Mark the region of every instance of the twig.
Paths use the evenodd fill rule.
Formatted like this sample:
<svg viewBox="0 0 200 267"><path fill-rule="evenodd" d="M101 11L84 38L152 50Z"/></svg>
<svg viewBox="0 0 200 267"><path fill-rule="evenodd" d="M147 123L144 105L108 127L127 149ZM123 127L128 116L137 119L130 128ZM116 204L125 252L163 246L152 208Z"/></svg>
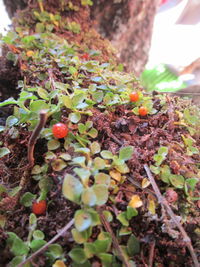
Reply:
<svg viewBox="0 0 200 267"><path fill-rule="evenodd" d="M163 205L171 219L172 219L177 227L181 233L183 238L183 240L186 244L187 247L190 252L195 267L199 267L200 266L196 255L192 245L191 240L184 229L180 223L177 219L174 213L169 205L167 201L162 195L159 189L151 172L146 163L144 166L144 168L145 170L149 179L154 190L158 200L161 205Z"/></svg>
<svg viewBox="0 0 200 267"><path fill-rule="evenodd" d="M30 167L32 167L34 164L34 149L36 141L40 133L46 122L47 118L47 112L45 110L41 110L40 113L40 118L39 122L33 132L30 138L28 145L28 159Z"/></svg>
<svg viewBox="0 0 200 267"><path fill-rule="evenodd" d="M47 249L49 245L53 243L61 236L69 229L71 228L71 227L74 223L74 219L72 219L67 225L63 227L59 233L55 236L47 243L45 245L35 252L29 257L21 263L16 267L23 267L23 265L31 261L34 257L39 255L42 252Z"/></svg>
<svg viewBox="0 0 200 267"><path fill-rule="evenodd" d="M101 210L99 210L100 216L101 221L107 232L109 232L111 234L113 245L118 252L118 255L122 262L123 262L124 266L129 267L130 267L130 265L126 258L125 259L124 254L120 246L119 245L118 241L110 226L110 225L107 221Z"/></svg>
<svg viewBox="0 0 200 267"><path fill-rule="evenodd" d="M154 241L150 243L150 247L149 258L148 267L152 267L153 265L154 254L155 246L155 239Z"/></svg>

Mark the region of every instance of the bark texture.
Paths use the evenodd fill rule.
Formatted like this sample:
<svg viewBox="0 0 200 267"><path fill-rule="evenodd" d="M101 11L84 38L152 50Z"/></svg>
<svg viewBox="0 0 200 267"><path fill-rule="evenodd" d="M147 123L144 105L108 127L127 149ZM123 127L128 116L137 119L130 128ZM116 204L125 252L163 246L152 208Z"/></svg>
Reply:
<svg viewBox="0 0 200 267"><path fill-rule="evenodd" d="M118 56L125 67L127 71L134 71L137 76L139 76L143 70L148 59L148 55L150 47L154 17L155 17L157 7L160 1L161 0L94 0L91 9L91 16L95 22L96 28L104 38L109 39L118 52ZM9 16L12 17L17 9L22 9L26 7L27 3L31 3L31 0L4 0Z"/></svg>
<svg viewBox="0 0 200 267"><path fill-rule="evenodd" d="M97 29L104 37L109 39L117 50L119 54L118 55L121 60L125 65L128 71L134 71L137 76L141 74L148 59L148 54L150 48L153 24L154 18L156 13L157 7L160 1L156 0L128 0L130 1L124 0L119 1L111 0L110 1L104 0L94 0L94 4L92 8L92 18L97 21L96 26Z"/></svg>

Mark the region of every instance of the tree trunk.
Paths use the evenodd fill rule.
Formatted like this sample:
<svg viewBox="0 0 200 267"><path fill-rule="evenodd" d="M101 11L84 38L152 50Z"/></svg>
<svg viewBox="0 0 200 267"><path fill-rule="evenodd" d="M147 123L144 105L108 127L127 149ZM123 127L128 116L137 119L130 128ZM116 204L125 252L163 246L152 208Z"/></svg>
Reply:
<svg viewBox="0 0 200 267"><path fill-rule="evenodd" d="M160 1L158 0L128 0L130 1L123 0L119 1L113 0L108 1L106 0L94 0L91 9L91 17L95 20L96 28L103 37L109 39L117 50L119 59L124 65L127 71L134 71L137 76L139 76L143 70L148 59L148 55L150 47L154 17L156 12L157 7ZM26 7L28 0L18 0L14 1L10 0L4 0L9 16L12 17L17 9L22 9Z"/></svg>
<svg viewBox="0 0 200 267"><path fill-rule="evenodd" d="M154 18L156 13L157 7L160 1L156 0L144 0L138 1L132 0L128 1L124 0L120 1L110 0L112 1L102 0L95 0L92 9L92 17L97 21L96 28L105 38L109 39L117 50L119 57L126 67L127 71L134 71L137 76L139 76L143 70L146 63L147 63L149 50L150 48L152 32Z"/></svg>

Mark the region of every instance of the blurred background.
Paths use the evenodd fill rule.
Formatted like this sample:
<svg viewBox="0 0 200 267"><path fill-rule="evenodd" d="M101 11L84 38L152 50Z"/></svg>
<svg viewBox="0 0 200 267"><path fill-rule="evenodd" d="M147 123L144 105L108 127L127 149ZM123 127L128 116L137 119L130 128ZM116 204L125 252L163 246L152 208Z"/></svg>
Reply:
<svg viewBox="0 0 200 267"><path fill-rule="evenodd" d="M172 92L185 88L185 94L188 95L188 90L194 94L200 94L200 37L200 0L161 0L154 22L152 39L151 42L151 48L149 54L149 59L145 69L141 76L141 79L144 87L148 90L154 90ZM0 23L0 33L5 34L9 27L10 21L3 5L3 0L0 0L0 14L1 18Z"/></svg>

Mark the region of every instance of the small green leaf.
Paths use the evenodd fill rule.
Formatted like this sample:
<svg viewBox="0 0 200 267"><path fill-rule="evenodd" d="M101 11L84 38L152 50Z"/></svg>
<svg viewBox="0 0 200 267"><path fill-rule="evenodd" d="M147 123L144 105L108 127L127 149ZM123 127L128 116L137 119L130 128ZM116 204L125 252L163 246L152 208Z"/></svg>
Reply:
<svg viewBox="0 0 200 267"><path fill-rule="evenodd" d="M99 170L102 169L106 168L105 167L105 162L102 158L98 157L97 156L94 160L94 167Z"/></svg>
<svg viewBox="0 0 200 267"><path fill-rule="evenodd" d="M181 175L175 175L171 174L169 178L169 179L171 183L174 187L182 189L184 186L185 180L183 176Z"/></svg>
<svg viewBox="0 0 200 267"><path fill-rule="evenodd" d="M101 260L104 267L112 266L113 256L112 254L106 253L101 253L99 254L98 255L98 256Z"/></svg>
<svg viewBox="0 0 200 267"><path fill-rule="evenodd" d="M106 210L105 211L104 209L103 214L108 222L111 222L113 220L113 216L112 216L111 212L110 212Z"/></svg>
<svg viewBox="0 0 200 267"><path fill-rule="evenodd" d="M80 181L76 178L75 178L71 175L67 174L64 179L62 190L63 191L63 195L68 199L76 203L80 203L80 198L83 191L83 186Z"/></svg>
<svg viewBox="0 0 200 267"><path fill-rule="evenodd" d="M95 141L96 142L91 143L90 148L92 154L96 154L100 152L101 148L100 144L99 143Z"/></svg>
<svg viewBox="0 0 200 267"><path fill-rule="evenodd" d="M81 117L80 113L76 112L74 113L70 113L69 115L69 119L72 123L76 123L80 121Z"/></svg>
<svg viewBox="0 0 200 267"><path fill-rule="evenodd" d="M186 178L186 183L189 187L191 191L194 191L195 187L199 180L198 178L188 178L187 180Z"/></svg>
<svg viewBox="0 0 200 267"><path fill-rule="evenodd" d="M126 214L126 212L121 212L117 217L117 218L121 223L123 226L129 226L129 224Z"/></svg>
<svg viewBox="0 0 200 267"><path fill-rule="evenodd" d="M71 75L76 74L77 73L77 69L75 67L71 66L69 66L69 71Z"/></svg>
<svg viewBox="0 0 200 267"><path fill-rule="evenodd" d="M84 243L84 251L86 255L87 258L92 258L96 252L96 249L94 244L92 243Z"/></svg>
<svg viewBox="0 0 200 267"><path fill-rule="evenodd" d="M5 105L17 104L17 100L16 100L12 97L10 98L9 98L5 100L2 102L0 102L0 107L7 106Z"/></svg>
<svg viewBox="0 0 200 267"><path fill-rule="evenodd" d="M79 244L83 244L83 243L87 242L88 239L90 235L89 236L89 232L87 228L85 231L80 232L75 228L73 228L72 231L72 235L74 239L75 242Z"/></svg>
<svg viewBox="0 0 200 267"><path fill-rule="evenodd" d="M92 222L92 220L90 214L83 210L77 210L74 217L75 221L75 226L78 231L81 232L87 229L91 226Z"/></svg>
<svg viewBox="0 0 200 267"><path fill-rule="evenodd" d="M100 184L92 186L92 188L96 196L96 205L102 205L106 203L108 199L108 188L107 186L102 184Z"/></svg>
<svg viewBox="0 0 200 267"><path fill-rule="evenodd" d="M78 125L78 129L80 133L81 134L85 133L87 128L86 127L83 123L79 123Z"/></svg>
<svg viewBox="0 0 200 267"><path fill-rule="evenodd" d="M76 248L72 249L69 253L69 255L73 261L79 264L83 264L87 259L87 258L83 249L81 248Z"/></svg>
<svg viewBox="0 0 200 267"><path fill-rule="evenodd" d="M87 133L90 137L95 138L98 136L98 132L95 128L91 128L93 129L90 129L88 133Z"/></svg>
<svg viewBox="0 0 200 267"><path fill-rule="evenodd" d="M37 91L38 94L40 98L47 100L49 99L49 96L47 90L43 89L44 88L39 87Z"/></svg>
<svg viewBox="0 0 200 267"><path fill-rule="evenodd" d="M104 159L113 159L113 155L111 151L107 150L104 150L100 153L101 155Z"/></svg>
<svg viewBox="0 0 200 267"><path fill-rule="evenodd" d="M10 150L8 148L4 147L0 148L0 158L1 158L10 153Z"/></svg>
<svg viewBox="0 0 200 267"><path fill-rule="evenodd" d="M67 163L61 159L55 159L57 160L53 160L51 164L52 167L54 171L60 171L64 169L67 165Z"/></svg>
<svg viewBox="0 0 200 267"><path fill-rule="evenodd" d="M91 174L92 173L88 170L83 168L74 168L74 172L80 177L83 183L83 185L87 186L88 184L89 178Z"/></svg>
<svg viewBox="0 0 200 267"><path fill-rule="evenodd" d="M6 125L7 127L11 127L17 123L18 121L18 119L14 116L13 115L9 116L6 120Z"/></svg>
<svg viewBox="0 0 200 267"><path fill-rule="evenodd" d="M62 247L58 244L51 244L48 246L48 250L55 259L56 259L61 257L63 253L63 251Z"/></svg>
<svg viewBox="0 0 200 267"><path fill-rule="evenodd" d="M111 182L110 176L104 173L100 172L97 174L96 174L94 178L95 178L95 183L98 184L103 184L107 186L108 188L110 185L110 180Z"/></svg>
<svg viewBox="0 0 200 267"><path fill-rule="evenodd" d="M95 102L99 103L102 102L104 95L102 91L97 91L93 93L92 94L92 98Z"/></svg>
<svg viewBox="0 0 200 267"><path fill-rule="evenodd" d="M96 253L104 253L109 251L112 241L112 240L109 233L105 232L101 232L98 236L98 239L92 244L94 244L96 249Z"/></svg>
<svg viewBox="0 0 200 267"><path fill-rule="evenodd" d="M166 156L168 153L168 147L165 147L163 146L159 148L158 153L159 155Z"/></svg>
<svg viewBox="0 0 200 267"><path fill-rule="evenodd" d="M37 221L37 218L35 214L33 213L31 213L29 217L29 225L31 226L36 225Z"/></svg>
<svg viewBox="0 0 200 267"><path fill-rule="evenodd" d="M32 203L35 198L36 200L36 195L33 194L29 192L27 192L21 197L20 202L20 203L26 207L28 207L32 206Z"/></svg>
<svg viewBox="0 0 200 267"><path fill-rule="evenodd" d="M16 256L27 255L27 254L29 250L28 246L14 233L13 232L9 232L7 233L8 235L7 243L10 247L10 251Z"/></svg>
<svg viewBox="0 0 200 267"><path fill-rule="evenodd" d="M30 243L30 247L34 253L36 251L45 245L47 242L44 240L38 239L40 240L34 240Z"/></svg>
<svg viewBox="0 0 200 267"><path fill-rule="evenodd" d="M33 233L33 238L36 240L42 240L46 237L45 236L43 232L39 230L35 230Z"/></svg>
<svg viewBox="0 0 200 267"><path fill-rule="evenodd" d="M33 112L38 113L42 110L47 110L49 109L49 105L43 100L39 100L31 102L30 106L30 110Z"/></svg>
<svg viewBox="0 0 200 267"><path fill-rule="evenodd" d="M45 25L43 23L39 23L39 21L36 25L36 29L35 29L37 33L43 33L45 30Z"/></svg>
<svg viewBox="0 0 200 267"><path fill-rule="evenodd" d="M133 147L131 146L126 146L128 147L124 147L120 149L119 154L119 159L124 160L124 161L128 160L132 157L133 151Z"/></svg>
<svg viewBox="0 0 200 267"><path fill-rule="evenodd" d="M39 174L43 171L42 170L41 166L37 165L35 165L32 170L31 173L32 174Z"/></svg>
<svg viewBox="0 0 200 267"><path fill-rule="evenodd" d="M136 209L129 206L127 207L126 216L128 220L133 219L131 218L138 215L138 211Z"/></svg>
<svg viewBox="0 0 200 267"><path fill-rule="evenodd" d="M48 142L47 144L48 150L55 150L60 147L60 142L57 140L53 139L49 141Z"/></svg>
<svg viewBox="0 0 200 267"><path fill-rule="evenodd" d="M91 207L95 205L96 203L97 198L95 193L92 188L88 188L84 190L81 197L82 197L82 202L86 205Z"/></svg>
<svg viewBox="0 0 200 267"><path fill-rule="evenodd" d="M140 244L137 238L132 234L129 238L128 240L127 247L128 252L129 256L134 256L134 255L139 253L140 251Z"/></svg>

